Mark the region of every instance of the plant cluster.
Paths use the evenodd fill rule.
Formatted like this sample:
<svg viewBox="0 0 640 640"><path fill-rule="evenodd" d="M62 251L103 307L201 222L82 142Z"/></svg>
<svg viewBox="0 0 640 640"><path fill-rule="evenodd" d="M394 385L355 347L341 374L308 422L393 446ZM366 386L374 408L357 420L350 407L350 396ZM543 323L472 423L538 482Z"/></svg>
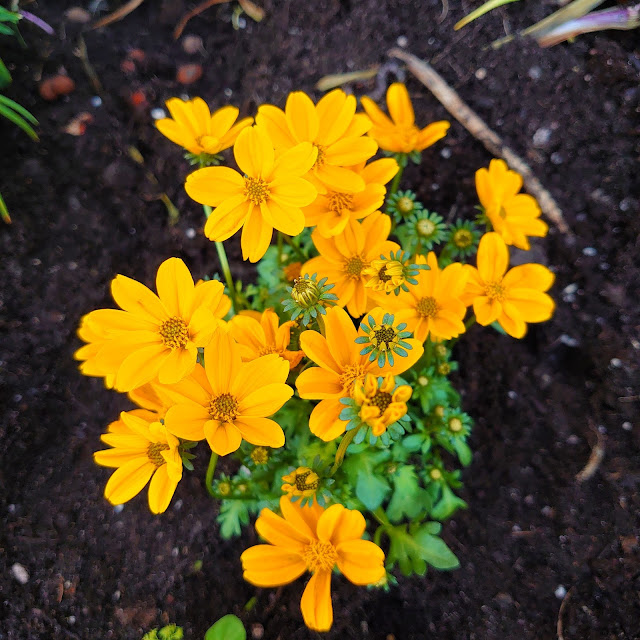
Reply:
<svg viewBox="0 0 640 640"><path fill-rule="evenodd" d="M388 115L367 97L358 113L356 98L334 89L315 104L304 92L291 92L283 109L265 103L254 117L238 121L238 110L228 105L212 114L203 99L168 101L171 117L158 122L159 131L186 150L188 160L199 167L185 179L188 196L205 206L205 235L216 244L226 286L216 279L195 281L182 259L169 258L158 267L155 292L131 278L118 274L110 286L117 309L99 309L84 315L78 334L86 344L75 353L84 374L104 378L106 386L127 394L137 408L122 413L101 438L109 448L95 453L95 462L115 469L104 490L112 505L128 501L148 486L149 507L156 514L166 510L185 469L191 471L195 447L205 440L210 456L204 484L213 498L220 501L220 536L237 536L253 514L262 543L245 550L241 558L245 580L262 587L283 585L311 573L300 603L306 626L323 632L332 626L331 578L336 569L353 584L388 587L395 566L406 576L459 566L457 558L441 538L441 523L466 504L458 495L462 470L473 459L468 443L472 423L450 378L457 367L451 348L475 321L521 339L529 324L549 320L555 305L547 293L554 275L541 264L526 264L509 268L509 245L529 249L529 236L545 236L547 229L534 198L521 193L522 179L499 159L477 172L476 183L485 233L471 220L448 221L424 208L413 191L398 191L403 168L446 135L449 124L441 121L419 129L405 85L395 82L387 92ZM222 243L240 230L243 259L258 263L256 285L234 282ZM224 163L224 150L231 147L237 168ZM223 472L215 473L218 457L224 457ZM373 159L379 149L387 156Z"/></svg>

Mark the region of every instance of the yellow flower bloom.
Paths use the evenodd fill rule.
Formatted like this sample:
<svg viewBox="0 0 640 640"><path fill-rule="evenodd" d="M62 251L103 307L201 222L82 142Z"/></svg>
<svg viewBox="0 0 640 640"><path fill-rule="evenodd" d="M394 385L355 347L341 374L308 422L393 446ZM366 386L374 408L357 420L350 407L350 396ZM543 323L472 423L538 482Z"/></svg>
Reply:
<svg viewBox="0 0 640 640"><path fill-rule="evenodd" d="M273 141L278 152L289 149L300 142L310 142L317 150L317 158L309 175L305 177L313 182L320 193L327 189L342 192L356 192L365 189L364 179L349 167L365 162L375 154L378 147L374 140L363 136L371 126L371 120L364 114L356 114L356 100L354 96L347 96L340 88L327 93L316 106L305 93L299 91L289 94L284 111L272 105L260 105L256 119L257 125L265 129Z"/></svg>
<svg viewBox="0 0 640 640"><path fill-rule="evenodd" d="M351 168L361 176L365 184L365 188L356 192L330 190L325 193L319 193L315 201L303 210L306 218L306 226L316 226L319 234L323 237L328 238L341 234L350 220L360 220L371 214L383 205L386 193L386 185L400 169L394 158L384 158L370 163L366 166L362 165Z"/></svg>
<svg viewBox="0 0 640 640"><path fill-rule="evenodd" d="M306 331L301 334L301 346L307 356L319 366L306 369L297 378L296 385L301 398L322 400L311 412L309 425L311 432L326 441L330 441L344 433L347 422L340 420L339 415L344 407L339 398L352 396L355 383L363 381L368 373L378 377L388 373L401 374L415 364L424 352L420 341L413 339L405 339L411 346L407 356L395 358L393 367L387 362L384 367L379 367L377 360L370 361L368 354L361 355L362 345L355 343L357 337L366 335L362 328L357 331L351 319L343 309L333 307L324 317L326 337L315 331ZM377 323L381 323L384 313L383 309L377 308L370 313Z"/></svg>
<svg viewBox="0 0 640 640"><path fill-rule="evenodd" d="M243 312L233 317L229 324L229 332L238 344L243 361L249 361L268 354L276 354L286 360L292 369L299 363L303 355L302 350L292 351L288 350L291 328L297 324L291 320L279 325L279 316L271 309L267 309L261 314L254 312Z"/></svg>
<svg viewBox="0 0 640 640"><path fill-rule="evenodd" d="M386 100L390 118L378 107L374 101L367 97L361 99L362 106L373 122L369 135L377 142L381 149L395 153L410 153L416 151L420 152L444 137L450 127L450 123L446 121L435 122L420 130L415 124L414 110L407 89L403 83L394 83L387 89Z"/></svg>
<svg viewBox="0 0 640 640"><path fill-rule="evenodd" d="M180 442L159 422L148 422L141 417L123 412L120 418L129 432L116 431L101 435L102 441L113 448L93 453L95 462L101 466L117 468L105 486L105 497L112 504L117 505L128 501L138 494L150 480L148 496L150 510L156 514L164 512L167 508L182 476L182 462L178 448Z"/></svg>
<svg viewBox="0 0 640 640"><path fill-rule="evenodd" d="M281 490L290 496L296 496L309 497L314 496L319 485L319 476L308 467L300 467L291 473L281 477L284 482Z"/></svg>
<svg viewBox="0 0 640 640"><path fill-rule="evenodd" d="M430 270L421 270L415 277L419 284L410 287L408 292L403 291L397 296L386 296L386 308L394 314L397 322L406 322L408 330L412 331L416 339L423 343L430 336L432 340L441 339L449 340L465 332L463 320L466 312L466 306L461 300L466 280L466 274L461 263L452 263L440 271L435 253L430 252L425 260L424 256L416 256L416 264L428 264Z"/></svg>
<svg viewBox="0 0 640 640"><path fill-rule="evenodd" d="M531 195L518 193L522 187L522 177L513 170L509 170L507 165L503 160L494 159L490 162L489 169L481 168L476 173L476 187L479 199L484 210L492 225L494 231L500 234L506 243L528 251L530 246L527 236L545 237L548 231L548 225L540 219L541 211L535 199Z"/></svg>
<svg viewBox="0 0 640 640"><path fill-rule="evenodd" d="M525 335L528 323L534 323L546 321L552 316L555 306L553 299L545 293L553 284L555 276L549 269L541 265L532 263L516 266L508 271L509 255L507 245L498 233L489 233L481 238L477 256L477 269L469 265L464 265L469 277L464 296L467 304L472 303L478 323L485 326L497 321L508 334L516 338L521 338Z"/></svg>
<svg viewBox="0 0 640 640"><path fill-rule="evenodd" d="M396 388L395 377L390 374L386 374L379 383L377 375L367 374L364 381L357 381L354 387L353 396L356 403L361 407L359 413L361 420L370 426L374 436L379 436L385 432L387 427L395 423L407 413L407 407L406 403L412 395L412 388L407 385L401 385Z"/></svg>
<svg viewBox="0 0 640 640"><path fill-rule="evenodd" d="M174 403L174 402L163 386L157 384L147 383L147 384L133 390L127 394L130 400L137 404L139 408L124 413L143 419L148 424L162 421L167 411ZM109 424L107 430L111 433L131 434L131 430L120 415L118 419Z"/></svg>
<svg viewBox="0 0 640 640"><path fill-rule="evenodd" d="M92 371L89 375L115 376L114 385L118 391L130 391L157 378L161 384L173 384L188 375L195 367L198 347L206 346L221 320L213 314L226 306L222 303L224 286L218 281L203 282L195 288L191 274L182 260L171 257L159 266L156 281L158 296L141 283L120 274L111 283L112 296L121 309L100 309L83 316L79 336L85 339L90 338L87 328L100 337L98 349L83 347L75 353L76 359L85 359L84 370Z"/></svg>
<svg viewBox="0 0 640 640"><path fill-rule="evenodd" d="M283 495L280 501L282 517L264 508L256 522L256 531L270 544L260 544L247 549L241 556L245 580L258 587L271 587L290 584L308 570L312 575L301 598L301 610L305 624L311 629L319 631L328 631L332 625L333 617L330 588L332 570L336 566L348 580L357 585L375 584L385 576L383 551L373 542L361 539L366 527L365 519L360 512L335 504L326 509L317 505L301 507Z"/></svg>
<svg viewBox="0 0 640 640"><path fill-rule="evenodd" d="M170 432L178 437L193 441L207 440L212 450L219 455L225 455L237 450L243 438L251 444L276 448L284 445L284 434L280 426L272 420L265 418L280 409L293 393L292 388L285 384L289 370L288 362L274 354L263 356L249 362L242 362L240 348L229 334L219 329L204 352L205 367L198 365L191 376L174 386L172 390L178 403L169 409L165 417L165 424Z"/></svg>
<svg viewBox="0 0 640 640"><path fill-rule="evenodd" d="M400 261L383 258L382 259L372 260L370 266L363 270L363 275L368 276L365 287L370 288L375 292L389 293L403 285L406 279L405 274L405 267ZM384 306L384 299L379 303Z"/></svg>
<svg viewBox="0 0 640 640"><path fill-rule="evenodd" d="M208 167L197 170L187 177L185 188L189 196L197 202L215 207L206 223L204 231L208 238L214 241L225 241L243 227L241 240L243 259L256 262L263 257L270 243L274 228L290 236L297 236L305 227L305 218L301 208L313 202L316 196L316 188L303 177L316 161L317 151L310 143L303 143L295 146L276 158L272 142L265 131L257 127L249 127L240 133L234 146L235 159L244 176L229 167Z"/></svg>
<svg viewBox="0 0 640 640"><path fill-rule="evenodd" d="M204 100L198 97L188 101L184 101L178 98L172 98L167 101L166 105L172 117L161 119L156 122L157 129L171 141L197 156L203 153L211 155L217 154L233 145L239 133L246 127L252 124L253 118L244 118L235 124L239 111L236 107L226 106L219 109L212 114Z"/></svg>
<svg viewBox="0 0 640 640"><path fill-rule="evenodd" d="M253 449L250 455L253 462L257 465L266 465L269 460L269 451L265 447L259 446Z"/></svg>
<svg viewBox="0 0 640 640"><path fill-rule="evenodd" d="M354 221L348 224L341 235L329 239L322 237L317 228L311 236L320 255L308 261L303 267L303 273L317 273L319 278L328 276L328 281L336 284L332 292L338 296L338 305L347 308L352 317L359 317L367 311L368 305L366 283L370 277L364 273L371 262L400 248L398 244L387 239L391 229L391 220L389 216L375 212L365 218L362 223Z"/></svg>

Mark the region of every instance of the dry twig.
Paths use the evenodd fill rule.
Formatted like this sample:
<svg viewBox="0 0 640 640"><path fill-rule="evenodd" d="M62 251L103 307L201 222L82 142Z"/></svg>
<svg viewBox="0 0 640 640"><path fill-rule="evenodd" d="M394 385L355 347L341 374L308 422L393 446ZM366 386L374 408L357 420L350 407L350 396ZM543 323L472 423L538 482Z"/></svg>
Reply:
<svg viewBox="0 0 640 640"><path fill-rule="evenodd" d="M575 588L573 585L567 592L564 597L561 603L558 615L556 633L557 631L557 640L564 640L563 629L563 616L564 610Z"/></svg>
<svg viewBox="0 0 640 640"><path fill-rule="evenodd" d="M95 92L99 95L103 96L103 88L99 78L88 58L88 52L85 41L81 34L78 39L78 45L74 53L81 60L83 68L88 77Z"/></svg>
<svg viewBox="0 0 640 640"><path fill-rule="evenodd" d="M596 434L597 438L596 443L592 449L588 462L585 466L575 477L578 483L582 483L590 479L595 473L599 467L605 455L605 440L603 435L593 426L592 427Z"/></svg>
<svg viewBox="0 0 640 640"><path fill-rule="evenodd" d="M142 4L145 0L131 0L115 11L99 20L90 27L91 31L118 21L122 19Z"/></svg>
<svg viewBox="0 0 640 640"><path fill-rule="evenodd" d="M433 94L449 112L457 120L494 155L503 158L511 168L521 174L526 188L537 200L542 211L558 228L561 232L572 235L559 207L551 195L536 177L528 164L509 147L501 139L460 97L430 65L411 54L400 49L395 48L388 52L389 56L401 59L406 63L408 68Z"/></svg>

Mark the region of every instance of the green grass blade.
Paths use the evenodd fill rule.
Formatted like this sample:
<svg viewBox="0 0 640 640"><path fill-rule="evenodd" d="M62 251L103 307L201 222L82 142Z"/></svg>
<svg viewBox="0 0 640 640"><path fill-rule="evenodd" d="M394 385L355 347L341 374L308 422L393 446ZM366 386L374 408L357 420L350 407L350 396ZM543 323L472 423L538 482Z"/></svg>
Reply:
<svg viewBox="0 0 640 640"><path fill-rule="evenodd" d="M37 119L25 108L21 105L5 96L0 93L0 104L3 104L12 109L34 125L38 125Z"/></svg>
<svg viewBox="0 0 640 640"><path fill-rule="evenodd" d="M485 14L501 6L518 1L519 0L489 0L475 10L470 13L461 20L454 26L454 30L458 30Z"/></svg>
<svg viewBox="0 0 640 640"><path fill-rule="evenodd" d="M35 141L39 140L38 136L31 126L24 120L24 118L9 108L1 104L0 105L0 114L15 124L19 127L28 135Z"/></svg>
<svg viewBox="0 0 640 640"><path fill-rule="evenodd" d="M0 60L0 88L3 88L10 84L12 80L11 75L1 59Z"/></svg>
<svg viewBox="0 0 640 640"><path fill-rule="evenodd" d="M9 212L3 199L1 193L0 195L0 216L5 223L10 224L11 224L11 219L9 213Z"/></svg>

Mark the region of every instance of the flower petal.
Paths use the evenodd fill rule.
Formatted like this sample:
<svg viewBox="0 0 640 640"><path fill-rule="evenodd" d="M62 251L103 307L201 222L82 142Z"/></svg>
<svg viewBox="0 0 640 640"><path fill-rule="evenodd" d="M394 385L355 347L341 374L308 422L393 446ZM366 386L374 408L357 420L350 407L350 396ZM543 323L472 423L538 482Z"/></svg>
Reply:
<svg viewBox="0 0 640 640"><path fill-rule="evenodd" d="M116 303L123 309L150 322L157 324L168 318L167 311L158 297L149 289L138 281L132 279L122 275L117 275L111 283L111 293Z"/></svg>
<svg viewBox="0 0 640 640"><path fill-rule="evenodd" d="M366 585L376 583L385 576L384 559L384 553L377 545L370 541L357 539L351 539L343 542L337 546L338 558L337 564L340 570L346 578L356 585Z"/></svg>
<svg viewBox="0 0 640 640"><path fill-rule="evenodd" d="M169 476L167 463L157 468L151 480L148 491L148 497L149 507L152 513L157 514L165 512L168 507L175 492L179 480L174 479Z"/></svg>
<svg viewBox="0 0 640 640"><path fill-rule="evenodd" d="M305 546L311 542L316 536L310 536L307 526L300 530L296 528L294 523L288 521L265 508L261 512L255 524L256 530L261 537L275 546L302 553Z"/></svg>
<svg viewBox="0 0 640 640"><path fill-rule="evenodd" d="M239 448L242 441L242 437L238 429L232 423L220 423L214 420L210 420L204 424L204 434L207 441L213 452L219 455L226 455L235 451Z"/></svg>
<svg viewBox="0 0 640 640"><path fill-rule="evenodd" d="M188 195L196 202L216 207L226 200L243 193L245 184L243 177L235 170L228 167L217 166L199 169L187 176L185 183L185 189Z"/></svg>
<svg viewBox="0 0 640 640"><path fill-rule="evenodd" d="M387 90L386 98L388 110L391 117L396 125L400 125L404 127L409 127L414 124L415 120L414 111L412 105L406 86L402 83L393 83Z"/></svg>
<svg viewBox="0 0 640 640"><path fill-rule="evenodd" d="M147 483L157 467L145 456L130 461L117 469L110 477L105 487L105 498L113 505L123 504L131 499L139 493Z"/></svg>
<svg viewBox="0 0 640 640"><path fill-rule="evenodd" d="M255 263L263 257L267 250L271 241L273 233L273 226L266 221L258 207L254 207L245 221L241 238L241 244L243 256L243 260L248 260Z"/></svg>
<svg viewBox="0 0 640 640"><path fill-rule="evenodd" d="M318 399L331 398L342 394L343 390L343 386L340 381L340 377L335 371L319 367L311 367L300 373L296 380L296 387L301 398L308 399Z"/></svg>
<svg viewBox="0 0 640 640"><path fill-rule="evenodd" d="M280 383L269 383L257 389L243 398L239 408L239 415L243 417L263 417L270 416L280 409L289 399L293 394L293 390L290 386Z"/></svg>
<svg viewBox="0 0 640 640"><path fill-rule="evenodd" d="M485 283L490 283L501 281L508 268L509 260L509 252L505 243L501 236L495 232L491 232L482 236L479 246L477 256L477 269Z"/></svg>
<svg viewBox="0 0 640 640"><path fill-rule="evenodd" d="M309 330L303 332L300 337L300 345L306 356L323 368L334 372L339 376L342 372L342 367L336 361L329 346L326 338L316 331Z"/></svg>
<svg viewBox="0 0 640 640"><path fill-rule="evenodd" d="M309 427L311 432L326 442L333 440L343 434L346 428L347 422L339 419L341 411L346 407L337 399L324 399L313 410L310 416Z"/></svg>
<svg viewBox="0 0 640 640"><path fill-rule="evenodd" d="M237 232L246 221L253 208L253 206L242 193L223 201L219 206L215 208L205 223L204 232L209 240L221 242L228 239Z"/></svg>
<svg viewBox="0 0 640 640"><path fill-rule="evenodd" d="M262 178L270 175L274 165L275 156L272 143L268 135L265 130L259 127L254 126L243 129L239 134L234 146L234 156L239 167L243 173L252 178Z"/></svg>
<svg viewBox="0 0 640 640"><path fill-rule="evenodd" d="M247 582L260 587L273 587L288 584L302 575L306 570L306 564L299 554L290 550L265 544L261 544L249 548L242 553L241 558L243 569L243 577Z"/></svg>
<svg viewBox="0 0 640 640"><path fill-rule="evenodd" d="M165 360L169 357L171 350L167 348L162 344L150 344L137 349L128 355L124 360L117 371L114 386L116 390L125 392L130 391L156 378L158 372Z"/></svg>
<svg viewBox="0 0 640 640"><path fill-rule="evenodd" d="M331 571L320 570L313 574L306 586L301 601L301 609L306 626L311 629L317 631L327 631L331 628L333 620L333 612L330 587L331 583Z"/></svg>
<svg viewBox="0 0 640 640"><path fill-rule="evenodd" d="M296 91L289 94L285 107L285 114L288 127L294 138L299 142L314 142L318 134L319 126L318 116L316 112L316 107L308 96L304 92Z"/></svg>
<svg viewBox="0 0 640 640"><path fill-rule="evenodd" d="M164 420L165 425L168 431L174 435L181 438L192 441L199 441L205 439L204 428L205 423L212 419L206 407L193 403L187 404L177 404L170 408L167 413Z"/></svg>
<svg viewBox="0 0 640 640"><path fill-rule="evenodd" d="M283 446L285 442L285 437L282 428L273 420L263 417L251 417L239 416L234 422L235 426L246 441L257 446L266 446L274 448L279 448Z"/></svg>
<svg viewBox="0 0 640 640"><path fill-rule="evenodd" d="M189 314L193 303L194 282L189 270L180 258L169 258L159 266L156 278L156 287L159 297L167 311L173 317L179 317L189 322L190 318Z"/></svg>

